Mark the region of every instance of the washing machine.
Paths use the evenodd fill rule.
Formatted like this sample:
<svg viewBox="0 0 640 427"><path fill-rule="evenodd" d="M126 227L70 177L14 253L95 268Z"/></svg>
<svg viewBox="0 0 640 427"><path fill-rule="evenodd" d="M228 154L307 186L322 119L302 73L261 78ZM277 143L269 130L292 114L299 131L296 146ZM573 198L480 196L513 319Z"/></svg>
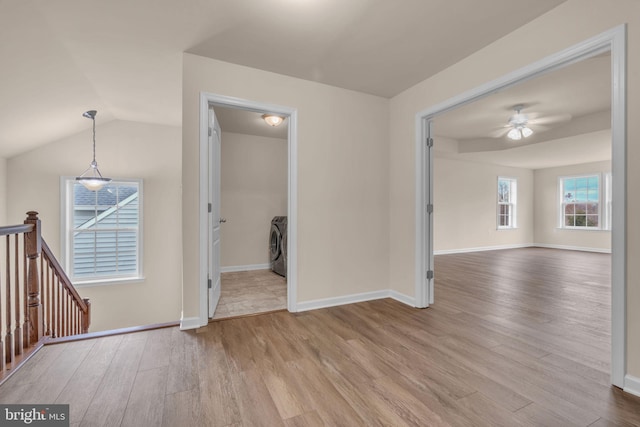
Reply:
<svg viewBox="0 0 640 427"><path fill-rule="evenodd" d="M287 269L287 216L277 216L272 219L270 233L270 241L269 245L270 255L270 259L272 267L272 271L282 276L286 277Z"/></svg>

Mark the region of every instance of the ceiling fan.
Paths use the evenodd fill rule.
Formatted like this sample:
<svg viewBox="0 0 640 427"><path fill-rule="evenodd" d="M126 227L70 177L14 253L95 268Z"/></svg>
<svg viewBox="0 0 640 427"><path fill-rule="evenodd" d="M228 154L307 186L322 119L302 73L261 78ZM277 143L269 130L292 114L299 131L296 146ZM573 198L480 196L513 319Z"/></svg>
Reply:
<svg viewBox="0 0 640 427"><path fill-rule="evenodd" d="M515 112L508 120L508 124L497 130L491 133L492 137L498 138L506 135L511 140L517 141L530 136L536 131L544 131L550 129L541 125L571 120L571 115L568 114L544 117L538 117L536 113L525 114L520 111L526 107L522 103L512 107Z"/></svg>

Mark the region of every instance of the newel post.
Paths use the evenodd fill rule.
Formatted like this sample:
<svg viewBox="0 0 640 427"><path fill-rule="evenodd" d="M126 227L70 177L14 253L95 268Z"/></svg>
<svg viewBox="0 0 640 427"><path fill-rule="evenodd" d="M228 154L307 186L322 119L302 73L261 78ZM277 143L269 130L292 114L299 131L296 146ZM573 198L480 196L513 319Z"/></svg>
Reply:
<svg viewBox="0 0 640 427"><path fill-rule="evenodd" d="M34 225L33 230L25 234L25 253L27 260L27 275L26 279L27 293L27 307L28 325L29 329L28 334L28 346L32 345L40 341L43 336L43 325L42 306L40 298L40 292L38 268L37 261L41 253L41 223L37 216L39 212L29 211L27 214L27 218L24 223Z"/></svg>
<svg viewBox="0 0 640 427"><path fill-rule="evenodd" d="M89 328L90 324L91 314L91 303L89 299L84 297L83 301L85 302L87 309L87 311L82 313L82 329L81 333L88 333Z"/></svg>

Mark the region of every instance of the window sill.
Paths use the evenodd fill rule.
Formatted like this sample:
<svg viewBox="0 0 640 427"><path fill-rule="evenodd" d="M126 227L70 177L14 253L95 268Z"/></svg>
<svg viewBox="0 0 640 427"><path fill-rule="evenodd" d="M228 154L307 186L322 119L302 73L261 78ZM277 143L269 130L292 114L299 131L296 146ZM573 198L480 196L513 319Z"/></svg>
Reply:
<svg viewBox="0 0 640 427"><path fill-rule="evenodd" d="M104 286L125 284L129 284L140 283L144 282L145 278L146 277L142 276L137 277L115 278L97 279L77 281L72 282L73 286L80 288L89 287Z"/></svg>
<svg viewBox="0 0 640 427"><path fill-rule="evenodd" d="M593 228L589 228L583 227L585 228L577 227L556 227L556 230L569 231L578 231L599 232L609 232L613 231L611 229Z"/></svg>

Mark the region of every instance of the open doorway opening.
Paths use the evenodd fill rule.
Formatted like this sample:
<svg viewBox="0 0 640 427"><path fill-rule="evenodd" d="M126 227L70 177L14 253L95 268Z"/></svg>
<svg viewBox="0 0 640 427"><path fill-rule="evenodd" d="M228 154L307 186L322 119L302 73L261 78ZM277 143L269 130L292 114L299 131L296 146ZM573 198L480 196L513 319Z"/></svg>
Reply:
<svg viewBox="0 0 640 427"><path fill-rule="evenodd" d="M625 212L625 101L624 73L625 53L625 27L619 27L564 51L540 61L444 103L417 114L417 161L418 167L416 179L418 200L417 207L418 251L416 285L416 298L422 307L434 302L434 268L434 211L438 209L434 204L434 186L435 130L439 116L496 93L521 84L532 79L590 58L595 59L607 52L611 54L608 63L611 77L609 81L611 109L607 121L610 125L611 141L610 159L612 175L616 177L612 182L612 209L610 214L611 228L611 289L610 293L611 343L611 383L623 388L626 368L625 357L626 327L625 304ZM588 184L586 204L580 200L572 200L585 205L585 212L578 215L576 202L571 206L561 198L568 193L556 185L553 192L559 191L556 200L552 203L557 212L552 214L557 229L565 229L571 219L573 228L581 224L594 225L595 211L591 208L594 218L589 218ZM481 141L471 149L462 146L462 151L475 152L480 156L497 158L504 155L499 146L505 142ZM607 173L605 167L603 171L578 173L574 176L565 176L567 182L562 181L562 177L556 177L558 184L575 184L586 175L599 175L600 179L599 189L604 191ZM597 209L599 216L596 220L599 228L605 227L606 203L600 203ZM497 226L495 232L500 231L499 205L492 213L498 216L494 222ZM586 125L596 121L593 117L581 124ZM497 192L498 177L492 185ZM460 153L460 146L455 146L455 152ZM426 269L432 274L423 274ZM513 129L514 123L508 123Z"/></svg>
<svg viewBox="0 0 640 427"><path fill-rule="evenodd" d="M223 216L222 206L222 167L223 157L222 141L224 132L215 111L220 110L222 117L231 110L236 110L238 117L260 117L259 126L267 126L261 116L265 114L274 114L284 118L287 124L285 150L282 146L274 155L285 154L285 159L280 161L280 165L285 167L286 184L279 186L285 188L286 195L281 195L277 204L280 213L284 209L286 213L286 253L287 261L285 270L279 269L280 276L286 277L286 308L290 311L296 311L297 268L297 111L293 108L206 93L200 93L200 184L199 199L200 213L199 218L200 238L199 243L201 264L200 277L200 310L210 318L214 318L216 309L220 301L222 282L223 226L237 219L242 229L242 221L238 220L247 210L247 206L243 206L242 201L232 208L234 219ZM272 218L265 224L253 224L263 230L265 238L261 249L248 242L245 251L254 250L263 253L265 257L253 264L227 265L227 272L232 274L235 270L254 271L258 268L266 270L270 275L273 264L269 256L270 247L269 236ZM235 141L242 140L250 145L257 142L249 129L252 123L245 122L241 136L236 136ZM241 166L228 168L235 182L246 180L246 175L237 171ZM233 264L233 250L231 252L225 262ZM233 130L232 119L226 120L228 129ZM242 156L242 147L231 147ZM244 202L248 200L245 193ZM277 171L278 176L283 172ZM231 199L235 195L231 192Z"/></svg>
<svg viewBox="0 0 640 427"><path fill-rule="evenodd" d="M220 249L221 293L213 318L219 319L287 309L287 286L288 200L288 121L286 117L276 126L269 124L262 113L243 109L215 106L213 110L221 129L220 178Z"/></svg>

